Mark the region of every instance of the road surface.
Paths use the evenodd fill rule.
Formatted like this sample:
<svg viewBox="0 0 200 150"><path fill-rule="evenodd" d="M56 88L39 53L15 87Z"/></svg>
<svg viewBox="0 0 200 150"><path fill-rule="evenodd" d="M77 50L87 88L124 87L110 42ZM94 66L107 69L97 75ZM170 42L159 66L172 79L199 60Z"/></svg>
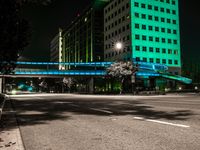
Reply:
<svg viewBox="0 0 200 150"><path fill-rule="evenodd" d="M22 137L26 150L200 150L200 96L195 94L154 96L118 96L85 95L63 94L34 94L32 95L21 95L11 96L12 101L17 112L17 117L20 125L20 129Z"/></svg>

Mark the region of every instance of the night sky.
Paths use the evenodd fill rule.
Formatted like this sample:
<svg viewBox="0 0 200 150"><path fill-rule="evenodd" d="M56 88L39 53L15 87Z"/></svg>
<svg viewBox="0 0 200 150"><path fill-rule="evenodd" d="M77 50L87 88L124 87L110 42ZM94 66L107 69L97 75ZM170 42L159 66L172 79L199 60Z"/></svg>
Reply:
<svg viewBox="0 0 200 150"><path fill-rule="evenodd" d="M51 40L57 33L59 27L64 27L70 24L73 19L80 13L84 10L91 1L92 0L54 0L52 3L46 6L42 5L30 4L25 6L23 10L23 14L26 19L30 22L32 30L32 36L30 44L25 50L21 55L31 61L49 61L50 51L49 45ZM200 62L200 31L199 8L198 1L192 0L179 0L180 6L180 21L181 37L181 41L182 57L189 59L195 59Z"/></svg>

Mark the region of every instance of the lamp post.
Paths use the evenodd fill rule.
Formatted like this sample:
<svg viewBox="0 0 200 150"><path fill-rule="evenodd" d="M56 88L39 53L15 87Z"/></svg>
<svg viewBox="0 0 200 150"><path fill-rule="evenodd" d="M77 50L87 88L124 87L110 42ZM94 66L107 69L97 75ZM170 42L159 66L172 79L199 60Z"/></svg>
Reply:
<svg viewBox="0 0 200 150"><path fill-rule="evenodd" d="M115 49L117 50L121 50L123 47L123 43L119 41L115 43Z"/></svg>

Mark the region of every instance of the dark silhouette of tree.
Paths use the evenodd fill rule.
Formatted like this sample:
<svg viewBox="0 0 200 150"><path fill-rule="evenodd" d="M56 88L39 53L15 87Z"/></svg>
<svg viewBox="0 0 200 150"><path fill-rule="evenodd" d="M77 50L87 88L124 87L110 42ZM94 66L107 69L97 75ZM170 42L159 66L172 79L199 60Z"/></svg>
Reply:
<svg viewBox="0 0 200 150"><path fill-rule="evenodd" d="M15 63L13 63L17 60L18 56L18 53L24 49L28 44L30 31L28 22L24 19L20 17L20 5L14 0L0 0L0 72L4 74L10 73L14 68L15 67Z"/></svg>
<svg viewBox="0 0 200 150"><path fill-rule="evenodd" d="M31 32L28 21L22 18L21 15L21 10L22 6L28 3L34 3L44 5L50 4L51 0L0 0L0 74L6 74L10 73L14 70L15 66L15 62L16 62L20 52L24 50L24 49L29 43L30 36Z"/></svg>

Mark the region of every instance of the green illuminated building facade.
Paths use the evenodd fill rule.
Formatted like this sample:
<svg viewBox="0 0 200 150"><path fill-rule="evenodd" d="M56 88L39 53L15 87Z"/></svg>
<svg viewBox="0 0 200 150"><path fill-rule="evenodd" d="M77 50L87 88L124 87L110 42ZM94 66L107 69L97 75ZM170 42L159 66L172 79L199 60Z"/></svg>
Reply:
<svg viewBox="0 0 200 150"><path fill-rule="evenodd" d="M104 8L104 31L105 33L104 38L105 42L104 47L104 56L105 60L109 61L115 61L118 59L130 60L130 59L147 62L164 64L168 66L171 73L176 74L181 74L181 57L180 42L179 19L179 13L178 0L113 0ZM119 41L124 42L124 47L120 51L116 51L114 47L114 42Z"/></svg>
<svg viewBox="0 0 200 150"><path fill-rule="evenodd" d="M62 62L88 62L103 61L103 52L104 54L103 47L103 9L106 3L106 0L96 0L82 13L77 15L75 19L63 32L62 58ZM62 68L65 69L70 69L68 68Z"/></svg>

